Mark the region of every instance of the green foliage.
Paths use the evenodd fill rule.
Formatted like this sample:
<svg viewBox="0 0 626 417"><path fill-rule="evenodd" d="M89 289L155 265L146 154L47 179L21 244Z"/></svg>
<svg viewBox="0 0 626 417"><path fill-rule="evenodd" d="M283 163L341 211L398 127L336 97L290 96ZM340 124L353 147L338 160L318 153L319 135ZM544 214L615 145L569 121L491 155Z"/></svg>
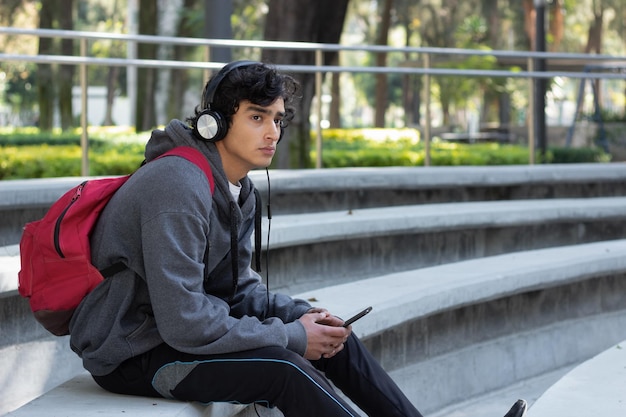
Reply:
<svg viewBox="0 0 626 417"><path fill-rule="evenodd" d="M80 130L62 133L58 130L51 133L40 132L37 128L24 128L22 129L0 129L0 179L37 178L72 176L81 176L81 165ZM143 160L143 153L148 133L135 134L127 130L107 128L109 129L90 129L89 154L90 175L120 175L133 172Z"/></svg>
<svg viewBox="0 0 626 417"><path fill-rule="evenodd" d="M419 139L415 130L409 129L329 129L324 131L322 160L323 166L328 168L345 167L419 166L423 166L425 158L424 144ZM430 147L431 166L467 165L503 165L528 164L529 158L528 148L524 146L494 143L465 144L434 141ZM550 148L545 156L545 163L609 162L610 156L598 148ZM316 159L316 154L313 150L311 158Z"/></svg>
<svg viewBox="0 0 626 417"><path fill-rule="evenodd" d="M34 146L12 146L0 147L0 179L41 178L76 176L81 176L81 148L77 145L58 145L52 146L43 144ZM133 147L119 145L108 149L94 150L89 153L90 175L121 175L133 172L143 162L143 146L137 145Z"/></svg>
<svg viewBox="0 0 626 417"><path fill-rule="evenodd" d="M613 123L626 122L626 112L618 112L604 109L600 109L598 115L594 112L588 113L589 112L577 114L577 120L588 120L597 122L601 121L605 123Z"/></svg>
<svg viewBox="0 0 626 417"><path fill-rule="evenodd" d="M352 167L423 166L425 159L424 145L416 129L328 129L323 132L323 166L329 168ZM81 158L80 137L75 133L41 135L36 129L23 129L9 134L5 131L0 131L0 179L64 177L81 175ZM123 175L133 172L142 162L147 133L137 134L101 131L90 140L89 156L90 176ZM464 144L435 141L431 143L431 166L465 165L499 165L528 164L528 150L525 146L493 143ZM557 163L608 162L611 157L599 148L550 148L543 162L536 158L537 162ZM310 155L315 160L315 150Z"/></svg>
<svg viewBox="0 0 626 417"><path fill-rule="evenodd" d="M233 5L233 13L231 17L231 23L233 34L233 39L242 39L259 40L263 39L263 30L268 7L266 0L234 0ZM254 21L257 24L249 24Z"/></svg>
<svg viewBox="0 0 626 417"><path fill-rule="evenodd" d="M505 145L497 143L463 144L455 143L435 142L431 147L431 163L435 166L464 165L472 165L476 166L485 165L502 165L527 164L529 160L529 153L526 147L518 145Z"/></svg>
<svg viewBox="0 0 626 417"><path fill-rule="evenodd" d="M416 131L412 129L329 129L324 131L322 159L325 167L349 167L384 166L417 165L424 162L419 160L419 137ZM313 159L316 155L315 151L312 151Z"/></svg>
<svg viewBox="0 0 626 417"><path fill-rule="evenodd" d="M13 145L18 146L33 145L48 145L52 146L69 145L80 145L81 137L81 129L77 128L72 130L62 131L58 128L48 132L40 131L38 128L32 127L26 128L0 128L0 146L6 146ZM129 128L99 127L101 128L89 128L89 143L90 147L99 148L105 147L111 143L136 143L141 142L142 136L146 138L150 135L146 133L137 135Z"/></svg>
<svg viewBox="0 0 626 417"><path fill-rule="evenodd" d="M8 146L45 145L55 146L70 145L80 145L80 136L72 132L60 133L51 133L41 132L36 128L25 128L13 131L8 130L0 133L0 146Z"/></svg>
<svg viewBox="0 0 626 417"><path fill-rule="evenodd" d="M5 102L16 112L25 111L31 109L37 101L36 76L34 70L37 64L16 62L4 62L0 67L0 99Z"/></svg>
<svg viewBox="0 0 626 417"><path fill-rule="evenodd" d="M113 149L108 149L101 153L94 153L90 154L90 175L124 175L133 172L139 167L144 159L143 151L144 145L139 146L127 147L127 151L125 151L123 146L118 146Z"/></svg>
<svg viewBox="0 0 626 417"><path fill-rule="evenodd" d="M582 148L561 147L559 148L550 148L549 152L552 156L551 161L553 163L574 163L597 162L610 162L611 158L610 154L605 153L601 148L596 147Z"/></svg>
<svg viewBox="0 0 626 417"><path fill-rule="evenodd" d="M69 145L50 146L46 144L36 146L12 146L0 148L0 179L37 178L75 176L80 175L80 147Z"/></svg>

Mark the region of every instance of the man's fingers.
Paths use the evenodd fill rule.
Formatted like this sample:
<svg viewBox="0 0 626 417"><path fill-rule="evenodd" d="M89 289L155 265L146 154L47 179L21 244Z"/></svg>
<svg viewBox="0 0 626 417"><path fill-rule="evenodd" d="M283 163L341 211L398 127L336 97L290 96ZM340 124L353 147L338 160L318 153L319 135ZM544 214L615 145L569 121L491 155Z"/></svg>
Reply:
<svg viewBox="0 0 626 417"><path fill-rule="evenodd" d="M340 344L334 345L329 345L329 352L323 354L322 357L327 359L332 357L334 356L338 353L343 350L345 344L341 343Z"/></svg>

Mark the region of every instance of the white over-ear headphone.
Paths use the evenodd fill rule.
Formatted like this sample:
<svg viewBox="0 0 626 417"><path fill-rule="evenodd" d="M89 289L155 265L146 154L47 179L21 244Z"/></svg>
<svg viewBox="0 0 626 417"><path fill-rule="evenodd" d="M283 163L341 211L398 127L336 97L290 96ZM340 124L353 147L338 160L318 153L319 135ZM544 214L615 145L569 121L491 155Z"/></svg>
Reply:
<svg viewBox="0 0 626 417"><path fill-rule="evenodd" d="M199 113L195 121L194 127L194 131L197 137L207 141L215 142L224 138L228 130L228 120L219 112L211 109L212 102L216 91L222 81L232 70L247 66L259 64L259 62L253 61L236 61L228 64L221 69L215 77L210 80L205 90L205 102L206 108Z"/></svg>

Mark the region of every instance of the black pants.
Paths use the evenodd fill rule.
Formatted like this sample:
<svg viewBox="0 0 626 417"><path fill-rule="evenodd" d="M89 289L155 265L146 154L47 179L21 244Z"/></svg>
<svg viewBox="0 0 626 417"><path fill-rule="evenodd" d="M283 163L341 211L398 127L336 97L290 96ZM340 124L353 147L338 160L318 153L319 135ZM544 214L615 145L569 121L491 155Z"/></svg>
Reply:
<svg viewBox="0 0 626 417"><path fill-rule="evenodd" d="M94 376L95 381L106 390L117 393L144 396L173 398L185 401L213 402L256 403L271 407L278 407L286 417L359 416L333 389L327 378L339 388L359 407L370 416L383 417L421 417L421 415L364 347L358 338L352 335L345 344L345 348L333 358L310 361L286 349L271 347L227 354L202 356L181 353L166 345L162 345L144 354L126 361L111 374L104 376Z"/></svg>

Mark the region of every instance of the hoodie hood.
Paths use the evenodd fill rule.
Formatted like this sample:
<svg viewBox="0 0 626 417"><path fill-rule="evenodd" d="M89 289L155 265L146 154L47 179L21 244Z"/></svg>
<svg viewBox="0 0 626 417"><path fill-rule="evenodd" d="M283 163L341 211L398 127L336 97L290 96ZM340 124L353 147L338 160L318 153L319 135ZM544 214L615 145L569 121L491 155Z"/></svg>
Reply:
<svg viewBox="0 0 626 417"><path fill-rule="evenodd" d="M196 138L191 127L179 120L172 120L163 130L157 129L152 131L151 136L146 145L144 158L148 162L154 159L175 147L182 146L187 146L195 148L201 151L207 158L212 168L217 188L226 196L230 195L228 181L225 175L220 155L214 143L209 141L201 140ZM247 211L245 206L247 201L253 190L252 184L247 176L240 180L242 190L241 194L243 203L242 210Z"/></svg>
<svg viewBox="0 0 626 417"><path fill-rule="evenodd" d="M187 146L195 148L206 154L208 149L207 144L214 149L211 152L217 153L214 144L196 139L191 128L179 120L172 120L163 130L157 129L153 130L150 138L147 143L145 150L145 157L147 162L152 160L175 147L182 146Z"/></svg>

